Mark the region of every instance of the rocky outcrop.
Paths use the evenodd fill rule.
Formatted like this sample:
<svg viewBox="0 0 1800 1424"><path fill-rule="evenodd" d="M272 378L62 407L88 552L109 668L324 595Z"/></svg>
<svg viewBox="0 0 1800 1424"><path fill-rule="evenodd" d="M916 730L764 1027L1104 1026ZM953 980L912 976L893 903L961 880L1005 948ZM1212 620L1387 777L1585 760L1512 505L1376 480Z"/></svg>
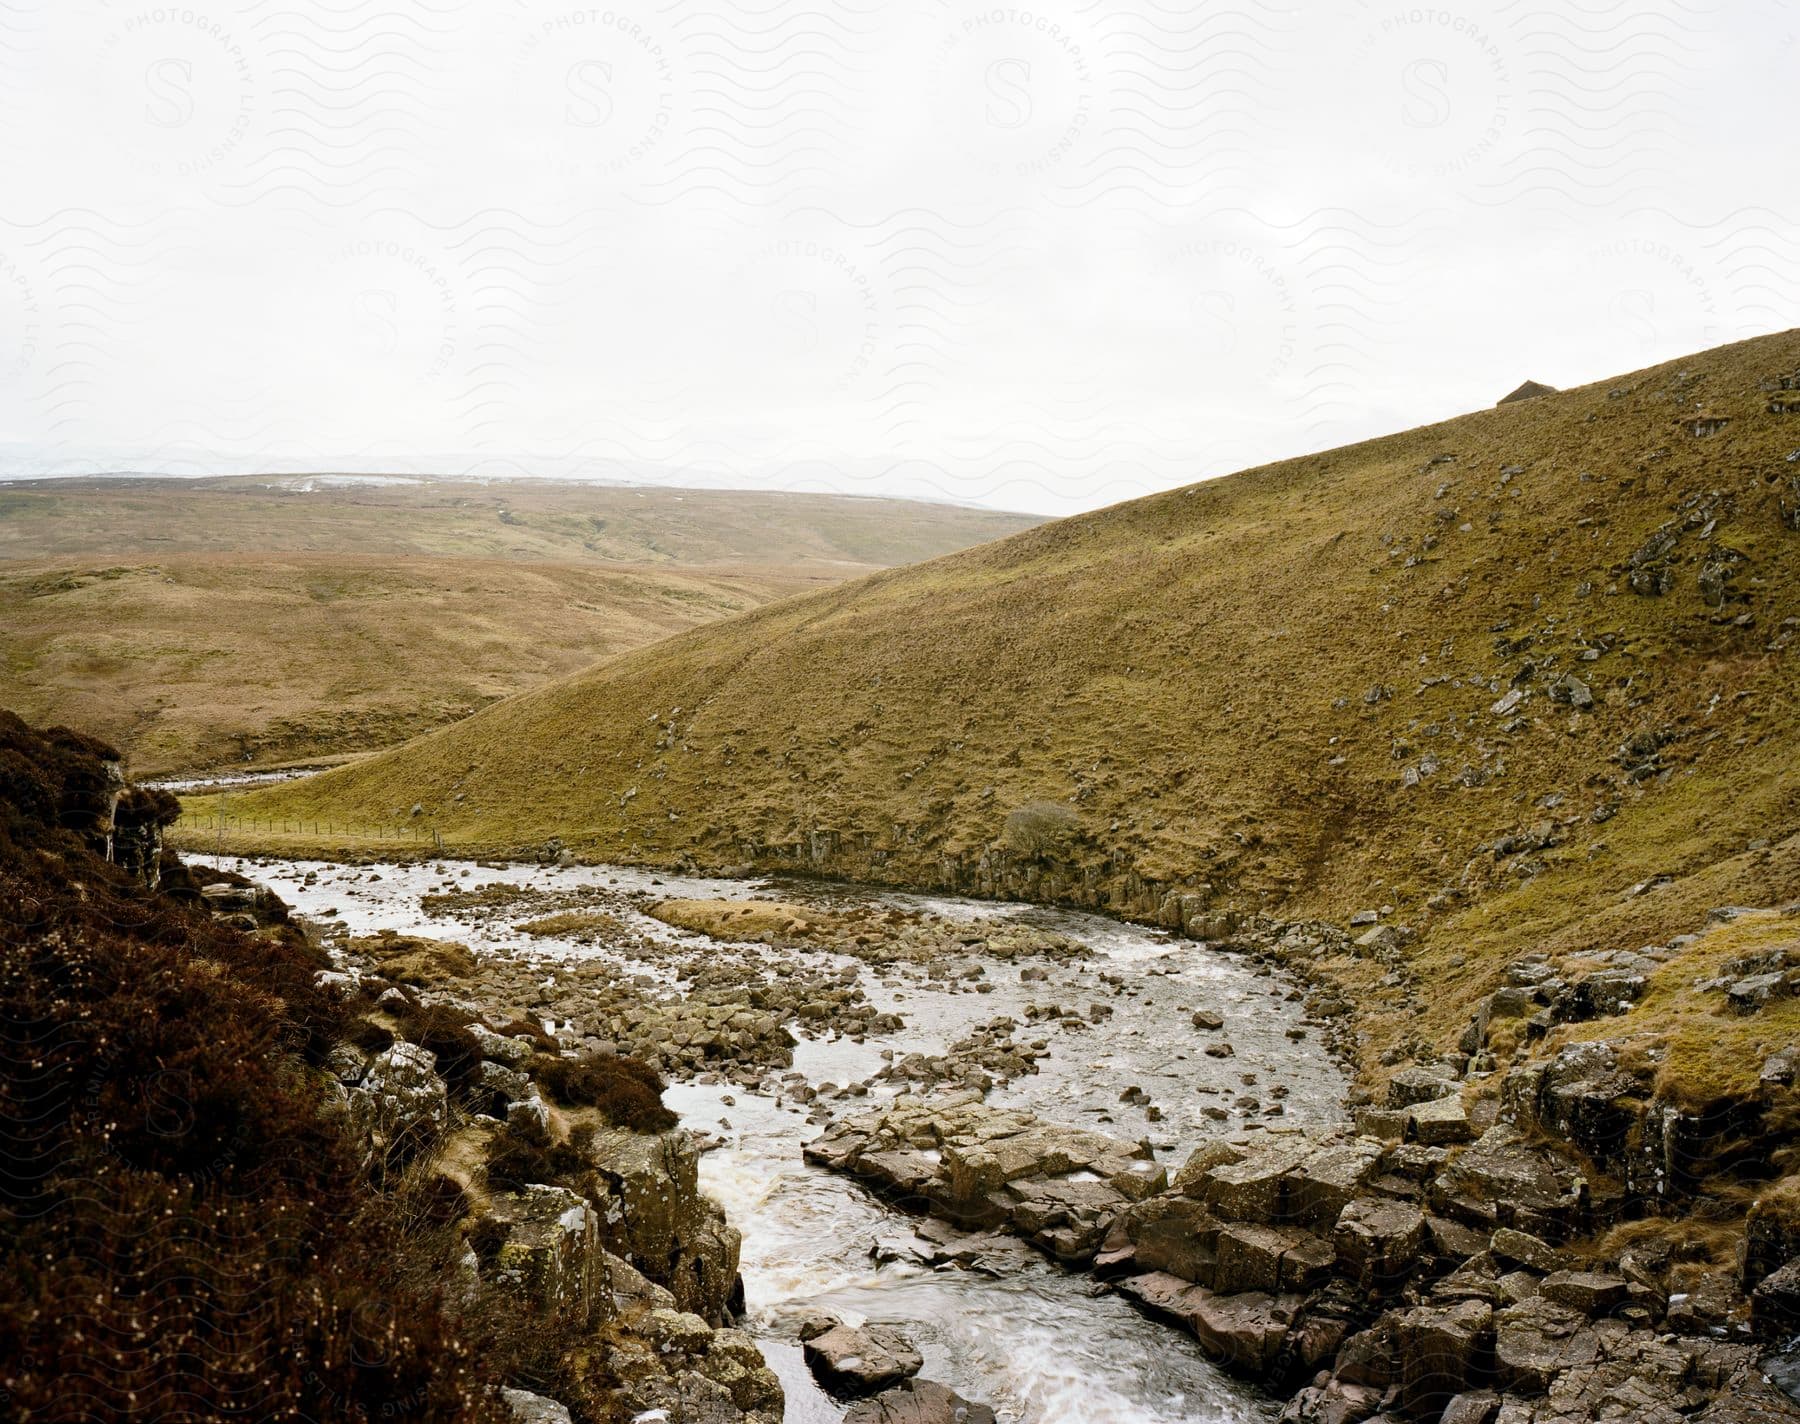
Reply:
<svg viewBox="0 0 1800 1424"><path fill-rule="evenodd" d="M1434 1146L1335 1129L1263 1130L1199 1147L1167 1186L1130 1147L962 1098L909 1100L832 1125L808 1156L948 1219L1000 1225L1064 1260L1084 1263L1147 1311L1183 1329L1218 1363L1292 1397L1282 1418L1289 1424L1354 1424L1378 1420L1526 1424L1653 1419L1800 1424L1800 1406L1763 1379L1750 1335L1751 1306L1726 1278L1683 1296L1668 1254L1638 1247L1608 1261L1572 1249L1592 1224L1589 1186L1577 1162L1516 1126L1500 1122L1468 1143ZM1800 1328L1800 1259L1757 1277L1754 1316L1769 1337ZM1556 1094L1610 1068L1603 1055L1585 1054L1548 1073L1533 1090L1575 1121L1587 1121L1579 1095ZM1396 1094L1407 1108L1461 1098L1453 1079L1417 1073L1404 1078ZM1762 1210L1757 1269L1787 1249L1789 1212L1777 1204ZM1039 1212L1075 1187L1095 1194L1049 1229ZM1072 1222L1096 1249L1070 1251Z"/></svg>
<svg viewBox="0 0 1800 1424"><path fill-rule="evenodd" d="M608 1249L635 1262L648 1278L669 1290L678 1308L717 1324L741 1305L738 1269L741 1235L726 1221L723 1211L699 1189L699 1149L692 1135L681 1128L654 1135L609 1128L594 1134L588 1152L599 1183L600 1238Z"/></svg>
<svg viewBox="0 0 1800 1424"><path fill-rule="evenodd" d="M944 1386L930 1381L914 1379L854 1405L844 1415L844 1424L995 1424L996 1416L987 1406L971 1403Z"/></svg>
<svg viewBox="0 0 1800 1424"><path fill-rule="evenodd" d="M851 1174L911 1210L930 1211L968 1227L1006 1226L1068 1264L1091 1261L1113 1216L1127 1205L1163 1189L1167 1178L1146 1147L1134 1147L1097 1133L1044 1123L1027 1113L986 1107L977 1092L926 1098L903 1096L875 1111L839 1120L804 1149L807 1161Z"/></svg>
<svg viewBox="0 0 1800 1424"><path fill-rule="evenodd" d="M450 1112L447 1085L437 1073L434 1055L415 1045L399 1041L377 1055L367 1067L356 1086L348 1090L348 1117L351 1133L367 1143L370 1157L393 1162L416 1155L439 1137L448 1125Z"/></svg>

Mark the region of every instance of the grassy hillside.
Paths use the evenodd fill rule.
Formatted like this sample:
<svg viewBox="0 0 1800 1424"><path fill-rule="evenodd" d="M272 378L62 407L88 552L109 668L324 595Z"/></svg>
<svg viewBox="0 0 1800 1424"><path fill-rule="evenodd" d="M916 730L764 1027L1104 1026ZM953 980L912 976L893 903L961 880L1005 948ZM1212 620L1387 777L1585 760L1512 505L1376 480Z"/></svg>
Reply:
<svg viewBox="0 0 1800 1424"><path fill-rule="evenodd" d="M847 573L925 559L1039 523L1036 517L907 501L807 494L621 487L537 480L379 479L321 475L192 479L106 478L0 482L0 558L53 558L276 551L648 564L828 565Z"/></svg>
<svg viewBox="0 0 1800 1424"><path fill-rule="evenodd" d="M368 556L261 555L173 556L152 561L0 564L0 702L29 718L81 725L128 748L139 774L327 756L392 744L457 718L512 692L692 626L832 581L828 576L771 570L675 570Z"/></svg>
<svg viewBox="0 0 1800 1424"><path fill-rule="evenodd" d="M124 747L140 775L333 756L389 745L454 720L491 701L689 627L879 568L1026 528L1032 518L899 501L458 480L346 483L323 477L200 480L64 480L0 485L0 702L32 718L88 726Z"/></svg>
<svg viewBox="0 0 1800 1424"><path fill-rule="evenodd" d="M1772 414L1769 387L1800 370L1800 334L1788 332L1605 382L1133 502L714 624L512 700L377 759L242 800L243 814L389 821L417 803L450 845L505 851L556 836L582 857L796 865L913 883L990 888L1153 915L1177 889L1216 909L1336 917L1386 904L1419 938L1412 958L1450 992L1427 995L1426 1030L1444 1034L1505 949L1629 946L1694 925L1709 904L1800 895L1800 717L1792 652L1800 617L1800 414ZM1730 419L1717 431L1690 424L1699 412Z"/></svg>

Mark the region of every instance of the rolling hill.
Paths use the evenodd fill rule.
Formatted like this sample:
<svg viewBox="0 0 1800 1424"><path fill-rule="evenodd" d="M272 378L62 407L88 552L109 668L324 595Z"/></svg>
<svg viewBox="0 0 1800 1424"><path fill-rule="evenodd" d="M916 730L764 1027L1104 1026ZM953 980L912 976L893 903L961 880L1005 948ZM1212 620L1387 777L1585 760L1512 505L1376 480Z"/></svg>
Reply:
<svg viewBox="0 0 1800 1424"><path fill-rule="evenodd" d="M553 837L582 859L783 867L1088 905L1149 917L1272 914L1338 919L1385 905L1435 986L1422 1030L1442 1037L1505 953L1540 947L1622 947L1692 927L1711 905L1800 896L1800 721L1792 647L1800 630L1800 410L1783 414L1800 365L1800 333L1785 333L1427 427L1142 499L705 626L521 696L377 758L239 800L237 811L276 827L253 844L303 846L282 818L374 824L416 815L457 849L518 853Z"/></svg>
<svg viewBox="0 0 1800 1424"><path fill-rule="evenodd" d="M895 563L943 552L1033 524L1031 517L887 500L586 486L537 481L383 480L320 476L196 480L82 479L0 485L0 702L33 719L87 726L127 750L139 774L273 764L364 752L440 726L501 697L695 625Z"/></svg>
<svg viewBox="0 0 1800 1424"><path fill-rule="evenodd" d="M828 566L844 574L916 561L1012 533L1042 521L1034 516L902 500L814 494L602 485L527 479L426 478L319 474L308 476L241 476L194 479L99 477L0 482L0 559L262 552L352 554L678 565Z"/></svg>

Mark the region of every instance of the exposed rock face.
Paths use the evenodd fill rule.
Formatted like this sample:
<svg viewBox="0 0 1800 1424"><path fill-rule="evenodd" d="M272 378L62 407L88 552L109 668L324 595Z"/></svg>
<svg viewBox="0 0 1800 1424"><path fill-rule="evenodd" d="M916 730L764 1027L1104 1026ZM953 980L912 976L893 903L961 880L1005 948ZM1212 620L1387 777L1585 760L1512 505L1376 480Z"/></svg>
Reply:
<svg viewBox="0 0 1800 1424"><path fill-rule="evenodd" d="M574 1191L558 1186L530 1185L522 1193L497 1195L490 1203L487 1216L505 1232L496 1250L482 1271L482 1284L511 1295L535 1313L592 1323L609 1301L610 1283L592 1206Z"/></svg>
<svg viewBox="0 0 1800 1424"><path fill-rule="evenodd" d="M1090 1266L1146 1310L1183 1328L1220 1364L1278 1390L1297 1390L1282 1416L1286 1424L1352 1424L1431 1420L1475 1424L1579 1424L1628 1421L1800 1424L1800 1407L1763 1378L1743 1321L1748 1314L1727 1278L1670 1298L1668 1254L1636 1249L1613 1262L1582 1263L1562 1243L1586 1229L1590 1201L1577 1165L1506 1122L1467 1143L1384 1142L1334 1129L1266 1131L1200 1146L1166 1189L1122 1191L1104 1172L1121 1166L1135 1180L1128 1148L1103 1146L964 1099L906 1103L838 1125L821 1138L813 1159L910 1194L918 1206L954 1218L992 1206L1001 1224L1057 1255L1063 1243L1034 1212L1059 1180L1042 1174L1087 1163L1060 1183L1112 1191L1112 1202L1087 1204L1104 1234ZM1775 1339L1800 1328L1800 1263L1762 1270L1790 1241L1785 1197L1765 1205L1756 1236L1758 1326ZM1614 1070L1605 1053L1563 1056L1529 1084L1531 1099L1575 1122L1590 1122L1584 1087ZM1419 1073L1397 1089L1401 1113L1461 1098L1425 1095L1439 1076Z"/></svg>
<svg viewBox="0 0 1800 1424"><path fill-rule="evenodd" d="M726 1222L723 1211L700 1191L698 1179L699 1150L691 1134L681 1129L654 1135L609 1128L594 1135L590 1156L609 1195L599 1204L601 1237L609 1249L632 1259L647 1276L670 1291L677 1305L717 1325L732 1307L737 1286L741 1234Z"/></svg>
<svg viewBox="0 0 1800 1424"><path fill-rule="evenodd" d="M371 1154L391 1159L412 1156L441 1135L449 1120L448 1090L436 1071L434 1055L410 1043L397 1042L376 1056L363 1075L359 1085L349 1090L348 1101L350 1131L368 1141Z"/></svg>
<svg viewBox="0 0 1800 1424"><path fill-rule="evenodd" d="M986 1107L975 1092L925 1099L902 1096L880 1110L840 1120L805 1148L806 1160L851 1174L916 1209L926 1208L967 1226L1006 1225L1066 1262L1091 1261L1113 1216L1123 1207L1163 1189L1167 1177L1145 1150L1094 1132L1045 1124L1027 1113Z"/></svg>
<svg viewBox="0 0 1800 1424"><path fill-rule="evenodd" d="M780 1384L749 1337L736 1329L712 1329L698 1316L663 1306L626 1314L601 1333L597 1342L625 1419L657 1419L686 1424L781 1424L784 1402Z"/></svg>

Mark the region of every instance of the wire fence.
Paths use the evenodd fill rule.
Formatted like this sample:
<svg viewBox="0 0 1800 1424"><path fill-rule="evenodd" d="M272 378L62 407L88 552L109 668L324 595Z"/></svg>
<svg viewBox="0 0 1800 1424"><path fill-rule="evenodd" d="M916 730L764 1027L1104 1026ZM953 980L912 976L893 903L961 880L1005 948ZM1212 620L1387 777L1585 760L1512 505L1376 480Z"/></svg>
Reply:
<svg viewBox="0 0 1800 1424"><path fill-rule="evenodd" d="M262 835L372 842L443 849L442 835L431 827L417 823L366 823L326 818L262 817L221 814L201 817L180 817L165 835L175 848L201 852L213 850L228 838Z"/></svg>

